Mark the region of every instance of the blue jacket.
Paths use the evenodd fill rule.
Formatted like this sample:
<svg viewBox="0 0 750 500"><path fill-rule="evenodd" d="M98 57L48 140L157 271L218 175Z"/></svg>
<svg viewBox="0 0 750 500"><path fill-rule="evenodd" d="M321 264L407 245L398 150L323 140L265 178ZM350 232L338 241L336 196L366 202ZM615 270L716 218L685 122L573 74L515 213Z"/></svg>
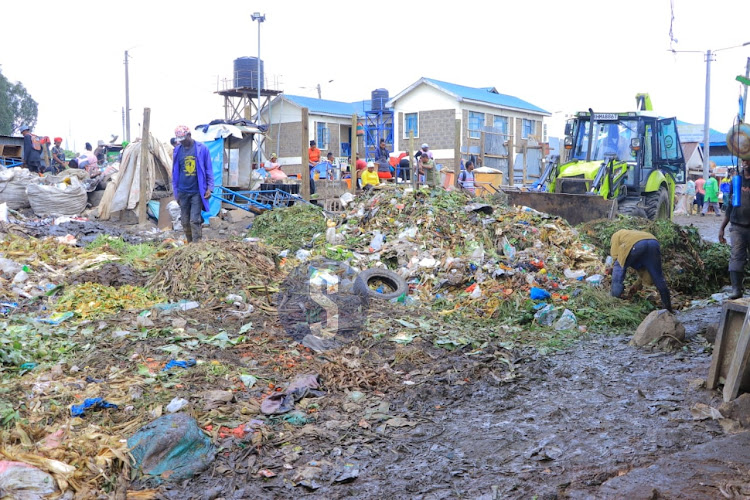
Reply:
<svg viewBox="0 0 750 500"><path fill-rule="evenodd" d="M208 201L205 197L205 193L214 189L214 176L211 158L208 148L202 142L194 141L196 148L196 168L198 180L199 191L205 212L209 210ZM173 157L173 167L172 174L173 192L176 200L178 196L178 190L180 170L178 156L178 151L182 146L181 144L174 148Z"/></svg>

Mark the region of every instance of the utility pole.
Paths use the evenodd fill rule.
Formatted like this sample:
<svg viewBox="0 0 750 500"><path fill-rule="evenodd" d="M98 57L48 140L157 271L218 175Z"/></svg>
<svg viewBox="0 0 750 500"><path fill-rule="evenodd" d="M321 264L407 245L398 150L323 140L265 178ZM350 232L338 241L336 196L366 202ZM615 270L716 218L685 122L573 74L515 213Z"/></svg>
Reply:
<svg viewBox="0 0 750 500"><path fill-rule="evenodd" d="M748 86L746 84L744 87L742 107L740 119L741 122L744 122L747 105ZM750 56L747 59L746 67L745 78L750 78Z"/></svg>
<svg viewBox="0 0 750 500"><path fill-rule="evenodd" d="M708 181L709 175L709 166L710 144L709 140L710 132L709 124L710 108L710 67L712 56L712 52L710 49L706 51L706 73L705 96L704 134L703 161L703 178Z"/></svg>
<svg viewBox="0 0 750 500"><path fill-rule="evenodd" d="M251 16L252 21L258 21L258 47L257 70L257 96L258 100L257 105L257 110L256 123L260 123L261 95L261 89L262 85L261 76L261 59L260 44L261 40L260 35L260 29L261 23L265 21L265 14L262 15L258 12L254 12Z"/></svg>
<svg viewBox="0 0 750 500"><path fill-rule="evenodd" d="M322 99L321 89L321 85L318 83L316 88L317 90L318 95L318 99Z"/></svg>
<svg viewBox="0 0 750 500"><path fill-rule="evenodd" d="M129 92L129 84L128 61L129 58L127 49L124 54L125 54L124 62L125 68L125 122L124 139L130 143L130 115Z"/></svg>

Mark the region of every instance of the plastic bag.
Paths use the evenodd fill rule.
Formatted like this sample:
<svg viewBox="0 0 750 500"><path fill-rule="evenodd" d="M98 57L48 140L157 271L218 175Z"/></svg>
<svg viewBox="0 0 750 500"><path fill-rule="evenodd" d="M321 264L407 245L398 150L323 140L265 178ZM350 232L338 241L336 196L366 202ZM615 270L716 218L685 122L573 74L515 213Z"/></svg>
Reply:
<svg viewBox="0 0 750 500"><path fill-rule="evenodd" d="M603 276L600 274L596 274L586 278L587 282L595 286L599 286L603 280Z"/></svg>
<svg viewBox="0 0 750 500"><path fill-rule="evenodd" d="M581 280L585 277L586 273L584 270L578 270L574 271L568 268L564 269L564 274L566 278L571 279Z"/></svg>
<svg viewBox="0 0 750 500"><path fill-rule="evenodd" d="M370 247L372 251L379 251L382 247L384 242L384 238L383 234L378 231L374 231L374 235L370 243Z"/></svg>
<svg viewBox="0 0 750 500"><path fill-rule="evenodd" d="M550 293L543 289L536 287L532 287L530 290L530 298L533 300L545 300L551 297Z"/></svg>
<svg viewBox="0 0 750 500"><path fill-rule="evenodd" d="M157 483L165 479L178 481L189 478L207 468L214 459L216 451L209 437L203 433L195 419L184 413L175 413L161 417L138 430L127 442L137 468L145 474L151 475Z"/></svg>
<svg viewBox="0 0 750 500"><path fill-rule="evenodd" d="M175 200L168 202L167 209L170 214L172 222L173 230L177 231L181 231L183 229L181 223L181 210L179 204Z"/></svg>
<svg viewBox="0 0 750 500"><path fill-rule="evenodd" d="M41 216L79 215L86 207L88 196L86 190L78 179L74 176L49 176L32 179L25 189L32 209L36 215Z"/></svg>
<svg viewBox="0 0 750 500"><path fill-rule="evenodd" d="M565 309L559 319L555 322L554 327L555 331L569 330L574 329L577 325L577 320L573 312L568 309Z"/></svg>
<svg viewBox="0 0 750 500"><path fill-rule="evenodd" d="M30 207L29 199L25 189L34 177L29 170L18 167L9 169L0 168L0 203L5 202L9 209L17 210Z"/></svg>
<svg viewBox="0 0 750 500"><path fill-rule="evenodd" d="M542 326L549 326L553 324L557 318L558 312L552 304L549 304L544 307L535 313L534 318L537 323Z"/></svg>
<svg viewBox="0 0 750 500"><path fill-rule="evenodd" d="M507 237L503 236L502 243L503 254L511 261L515 259L516 251L515 247L508 241Z"/></svg>
<svg viewBox="0 0 750 500"><path fill-rule="evenodd" d="M0 491L4 498L27 499L40 498L47 498L58 491L56 482L51 475L31 465L21 462L14 462L4 460L0 462Z"/></svg>

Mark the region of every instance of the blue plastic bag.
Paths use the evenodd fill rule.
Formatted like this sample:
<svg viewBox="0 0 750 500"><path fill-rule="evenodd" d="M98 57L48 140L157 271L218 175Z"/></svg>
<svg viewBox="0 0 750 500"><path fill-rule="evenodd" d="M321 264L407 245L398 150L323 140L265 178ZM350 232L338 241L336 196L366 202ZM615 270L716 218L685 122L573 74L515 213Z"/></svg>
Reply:
<svg viewBox="0 0 750 500"><path fill-rule="evenodd" d="M174 367L187 368L191 367L196 366L196 361L191 359L186 361L180 360L170 360L161 371L167 371Z"/></svg>
<svg viewBox="0 0 750 500"><path fill-rule="evenodd" d="M102 398L91 398L84 400L83 404L77 405L71 405L71 414L73 417L82 416L87 409L106 408L112 408L116 409L119 407L116 405L108 402Z"/></svg>
<svg viewBox="0 0 750 500"><path fill-rule="evenodd" d="M536 287L532 287L530 290L530 298L533 300L545 300L551 297L550 293L543 289Z"/></svg>

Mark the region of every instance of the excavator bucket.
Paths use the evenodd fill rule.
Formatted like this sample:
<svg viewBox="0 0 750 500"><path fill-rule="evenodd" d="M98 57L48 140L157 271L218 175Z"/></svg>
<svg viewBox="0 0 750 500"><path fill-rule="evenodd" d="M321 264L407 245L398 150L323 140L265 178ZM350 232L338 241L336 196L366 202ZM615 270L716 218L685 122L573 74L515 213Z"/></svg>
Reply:
<svg viewBox="0 0 750 500"><path fill-rule="evenodd" d="M509 205L527 206L536 210L558 216L567 220L570 225L574 226L581 223L597 219L614 217L617 213L617 199L607 200L598 195L557 193L552 193L533 191L509 190L503 190L508 196Z"/></svg>

